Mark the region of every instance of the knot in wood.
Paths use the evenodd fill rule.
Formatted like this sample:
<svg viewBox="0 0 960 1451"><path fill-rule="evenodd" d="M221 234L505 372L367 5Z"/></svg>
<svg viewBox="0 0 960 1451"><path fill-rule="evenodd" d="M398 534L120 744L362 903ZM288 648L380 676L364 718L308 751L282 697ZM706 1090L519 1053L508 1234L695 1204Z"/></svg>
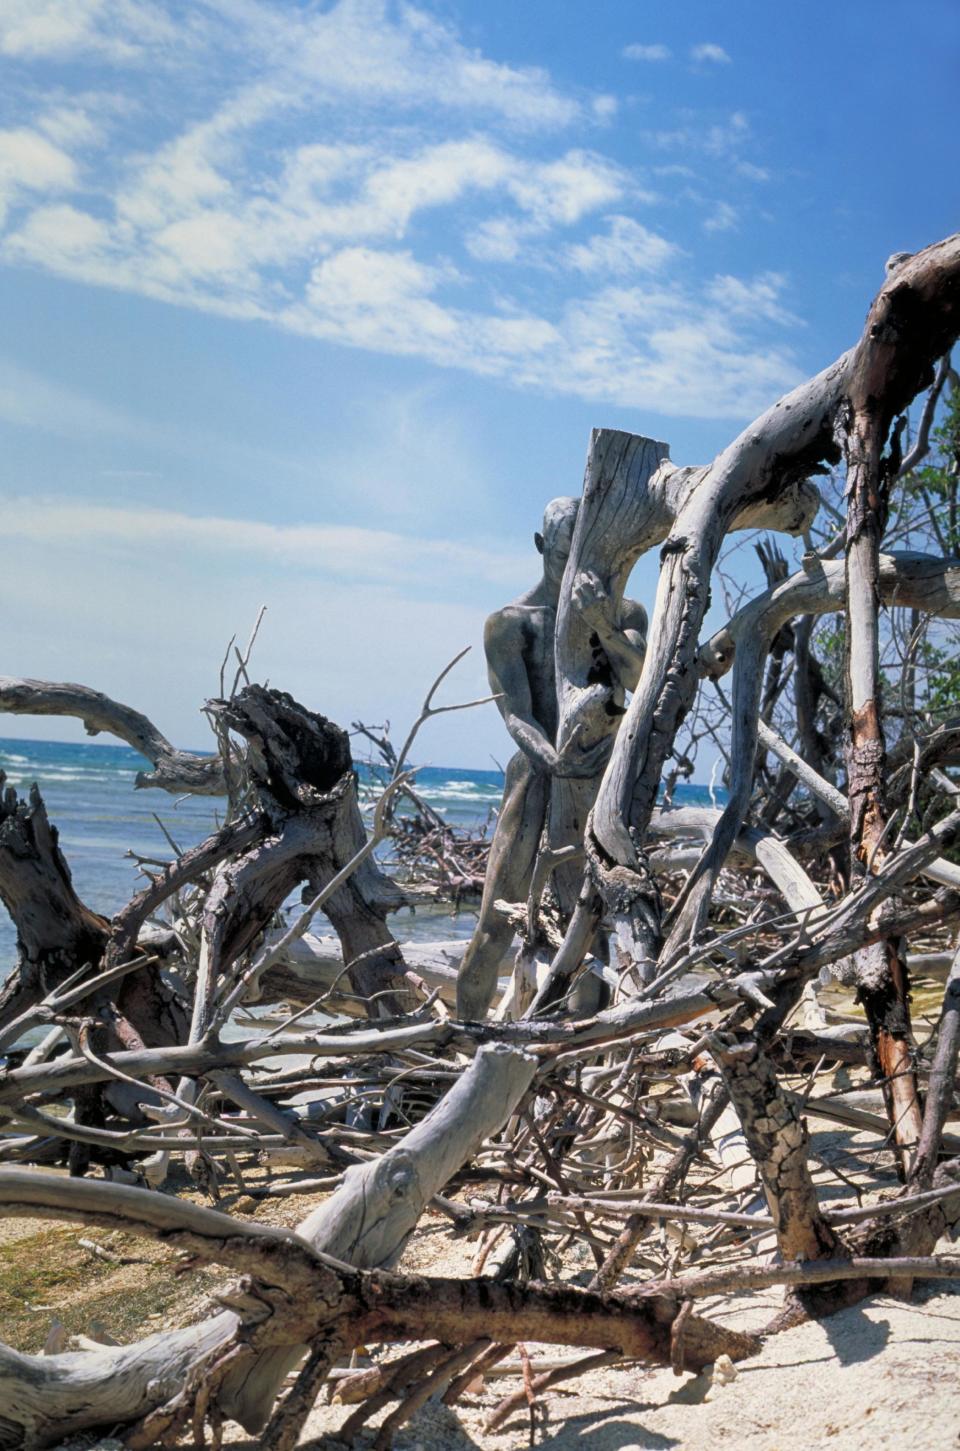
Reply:
<svg viewBox="0 0 960 1451"><path fill-rule="evenodd" d="M661 564L672 555L683 554L690 546L690 540L684 535L669 536L662 546L660 552L660 558Z"/></svg>
<svg viewBox="0 0 960 1451"><path fill-rule="evenodd" d="M706 642L701 648L699 655L699 664L701 672L712 679L718 679L727 673L733 664L736 648L735 641L727 634L721 639Z"/></svg>
<svg viewBox="0 0 960 1451"><path fill-rule="evenodd" d="M391 1160L384 1162L383 1186L388 1196L396 1201L404 1199L409 1195L416 1181L417 1175L412 1159L404 1151L400 1151Z"/></svg>

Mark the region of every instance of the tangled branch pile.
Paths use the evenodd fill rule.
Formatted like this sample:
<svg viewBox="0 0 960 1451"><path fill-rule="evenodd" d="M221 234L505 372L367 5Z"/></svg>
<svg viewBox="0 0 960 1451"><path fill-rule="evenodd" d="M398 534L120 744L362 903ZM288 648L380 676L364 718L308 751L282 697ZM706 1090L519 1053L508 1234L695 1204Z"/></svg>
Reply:
<svg viewBox="0 0 960 1451"><path fill-rule="evenodd" d="M454 971L440 958L406 959L386 921L404 897L375 861L397 791L413 788L401 750L368 832L360 812L347 734L282 693L246 683L208 706L221 748L211 760L180 754L139 714L81 687L0 679L0 709L73 715L138 747L155 766L140 785L228 796L225 824L161 871L110 921L80 902L40 796L7 789L0 805L0 893L18 929L19 963L0 995L0 1212L124 1229L236 1272L201 1320L132 1343L36 1357L0 1346L0 1447L44 1446L92 1428L112 1428L130 1448L213 1437L233 1418L274 1451L294 1446L320 1390L333 1378L351 1409L340 1433L348 1445L383 1410L379 1447L432 1395L452 1404L519 1343L588 1350L537 1378L527 1372L521 1396L615 1358L691 1370L753 1353L759 1340L724 1321L726 1297L773 1284L787 1287L783 1311L765 1333L922 1277L958 1277L958 1262L934 1252L960 1219L959 1140L949 1133L960 1043L960 965L952 963L937 1030L919 1047L910 1020L910 961L946 949L960 914L956 761L960 723L921 718L915 690L887 754L893 712L879 675L883 604L942 619L960 615L960 559L880 550L905 472L896 420L922 389L946 385L946 356L960 329L960 236L894 265L853 350L771 408L706 468L677 468L651 440L606 430L595 432L557 622L558 750L589 756L610 732L612 684L573 600L573 581L589 571L617 598L637 557L659 547L660 579L642 675L616 734L589 817L562 781L532 899L514 908L529 999L516 1020L456 1021ZM722 811L656 808L658 789L700 685L732 671L728 803ZM744 605L710 641L700 640L714 566L728 531L749 526L806 535L802 568ZM294 1234L157 1189L193 1183L214 1193L267 1162L266 1194L313 1188L319 1201ZM843 618L846 685L843 785L830 780L829 695L811 660L809 621L831 611ZM395 1274L392 1270L428 1208L479 1245L472 1277ZM810 475L843 459L847 512L838 541L817 552L809 535L819 503ZM811 1117L867 1136L866 1169L852 1186L843 1155L813 1155L806 1127ZM826 969L852 985L867 1024L832 1023L811 989ZM570 912L541 910L556 863L577 864L582 887ZM585 972L607 983L611 1005L578 1017L572 990ZM322 907L339 941L339 955L305 946L304 929ZM271 1028L235 1016L248 1003L295 1009ZM784 738L787 669L793 672L798 756ZM293 927L278 926L280 907L300 888L309 906ZM343 1370L359 1346L379 1349L371 1366ZM305 1008L339 1015L318 1026Z"/></svg>
<svg viewBox="0 0 960 1451"><path fill-rule="evenodd" d="M390 856L384 864L414 901L431 900L450 902L454 908L477 899L482 891L490 844L490 819L477 828L459 827L446 820L411 783L406 783L391 801L389 817ZM398 767L397 753L389 737L389 727L371 727L355 721L352 730L372 743L379 759L367 763L369 791L375 796L387 788Z"/></svg>

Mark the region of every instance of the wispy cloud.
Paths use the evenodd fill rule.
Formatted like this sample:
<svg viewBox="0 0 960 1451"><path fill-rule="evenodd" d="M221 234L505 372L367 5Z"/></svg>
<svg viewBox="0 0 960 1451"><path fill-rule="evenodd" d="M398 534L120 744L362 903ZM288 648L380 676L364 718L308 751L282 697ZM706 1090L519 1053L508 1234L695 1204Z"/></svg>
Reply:
<svg viewBox="0 0 960 1451"><path fill-rule="evenodd" d="M0 15L0 53L29 60L41 58L70 59L96 58L123 65L139 61L149 47L178 40L178 29L156 5L134 0L4 0Z"/></svg>
<svg viewBox="0 0 960 1451"><path fill-rule="evenodd" d="M217 558L242 556L275 566L288 566L323 579L378 580L430 589L477 580L514 584L525 566L530 571L529 553L492 544L488 547L356 526L279 525L256 520L197 516L175 511L150 508L129 509L61 498L20 498L15 496L2 499L5 530L10 538L33 543L107 546L135 553L148 543L152 549L172 549Z"/></svg>
<svg viewBox="0 0 960 1451"><path fill-rule="evenodd" d="M629 217L620 215L609 218L607 233L593 236L583 243L570 245L565 253L568 264L585 273L608 272L616 274L660 271L680 250L675 244Z"/></svg>
<svg viewBox="0 0 960 1451"><path fill-rule="evenodd" d="M741 111L734 111L725 118L707 123L694 115L682 126L652 130L646 134L648 139L660 149L682 149L701 152L714 157L735 157L742 146L750 140L752 133L748 117Z"/></svg>
<svg viewBox="0 0 960 1451"><path fill-rule="evenodd" d="M278 11L258 6L260 22L274 33L287 66L316 94L360 98L367 105L372 98L421 106L438 104L447 109L497 115L514 125L553 126L570 124L581 110L579 101L556 90L545 71L537 67L516 67L497 62L464 45L450 26L413 5L394 8L379 0L343 0L326 11L303 14L291 29L289 8Z"/></svg>
<svg viewBox="0 0 960 1451"><path fill-rule="evenodd" d="M3 11L0 44L30 67L49 57L98 58L116 68L115 114L126 104L121 147L101 152L112 123L102 100L51 98L31 126L0 133L0 201L9 211L0 260L237 319L257 319L298 333L383 353L415 357L523 386L680 413L732 416L766 403L791 371L788 350L769 332L786 324L772 309L748 314L684 281L685 249L631 212L659 204L642 179L596 149L594 141L616 98L561 91L542 69L504 65L465 45L450 25L421 9L380 0L340 0L323 10L250 0L198 0L185 22L179 9L150 5L151 23L138 27L144 0L49 0L32 7L17 0ZM714 121L685 115L680 127L648 136L650 148L686 150L739 167L751 130L744 112ZM630 309L650 310L637 278L671 274L658 294L659 332L644 337L620 325L606 283L616 278ZM189 119L183 116L183 93L163 70L174 34L198 77ZM735 203L697 200L707 233L732 229L739 219ZM151 115L140 101L136 67L157 60L153 83L166 102ZM702 366L684 340L684 370L675 367L676 340L700 329ZM664 59L654 44L627 48L640 59Z"/></svg>
<svg viewBox="0 0 960 1451"><path fill-rule="evenodd" d="M111 407L92 397L61 386L0 355L0 418L11 425L71 436L85 437L100 434L124 438L134 438L141 434L142 427L121 411Z"/></svg>
<svg viewBox="0 0 960 1451"><path fill-rule="evenodd" d="M784 308L780 299L786 285L786 279L782 273L769 271L750 279L743 279L728 275L718 275L708 284L707 295L730 315L748 318L763 318L777 323L802 326L802 320Z"/></svg>
<svg viewBox="0 0 960 1451"><path fill-rule="evenodd" d="M716 64L731 64L731 58L727 51L720 45L713 43L700 43L691 48L690 54L693 61L697 63Z"/></svg>
<svg viewBox="0 0 960 1451"><path fill-rule="evenodd" d="M668 60L672 54L668 46L661 43L646 44L638 43L632 43L625 46L621 53L624 58L632 61L659 62Z"/></svg>
<svg viewBox="0 0 960 1451"><path fill-rule="evenodd" d="M711 211L703 223L704 230L710 233L723 232L736 229L739 219L739 214L735 206L722 200L715 203Z"/></svg>
<svg viewBox="0 0 960 1451"><path fill-rule="evenodd" d="M77 170L74 162L68 154L37 131L29 128L0 130L0 226L9 208L33 193L47 194L71 190L77 183Z"/></svg>

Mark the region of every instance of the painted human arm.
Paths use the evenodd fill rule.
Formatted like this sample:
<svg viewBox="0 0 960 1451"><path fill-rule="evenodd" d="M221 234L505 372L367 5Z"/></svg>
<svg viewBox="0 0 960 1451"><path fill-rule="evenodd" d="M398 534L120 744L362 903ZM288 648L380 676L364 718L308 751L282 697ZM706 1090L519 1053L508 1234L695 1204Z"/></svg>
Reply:
<svg viewBox="0 0 960 1451"><path fill-rule="evenodd" d="M645 656L647 635L647 614L640 602L625 599L615 614L609 594L601 578L590 570L577 574L572 593L574 605L598 638L601 646L621 687L629 692L636 689Z"/></svg>
<svg viewBox="0 0 960 1451"><path fill-rule="evenodd" d="M537 770L560 776L588 776L593 774L604 757L607 743L603 741L587 752L571 753L572 760L557 751L546 730L533 714L531 690L523 655L519 627L503 611L489 617L485 625L484 642L491 691L498 696L497 704L509 733L517 746L528 758Z"/></svg>

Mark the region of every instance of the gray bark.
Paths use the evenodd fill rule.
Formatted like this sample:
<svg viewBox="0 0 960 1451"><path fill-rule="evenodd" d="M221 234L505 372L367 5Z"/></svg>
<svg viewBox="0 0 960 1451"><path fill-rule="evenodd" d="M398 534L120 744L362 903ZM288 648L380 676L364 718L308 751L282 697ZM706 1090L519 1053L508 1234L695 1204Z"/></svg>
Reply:
<svg viewBox="0 0 960 1451"><path fill-rule="evenodd" d="M71 717L81 720L89 736L106 732L123 741L148 759L154 766L154 773L137 773L137 788L158 787L174 794L224 795L225 789L222 764L218 756L207 757L177 750L146 716L135 710L85 686L0 676L0 713Z"/></svg>

